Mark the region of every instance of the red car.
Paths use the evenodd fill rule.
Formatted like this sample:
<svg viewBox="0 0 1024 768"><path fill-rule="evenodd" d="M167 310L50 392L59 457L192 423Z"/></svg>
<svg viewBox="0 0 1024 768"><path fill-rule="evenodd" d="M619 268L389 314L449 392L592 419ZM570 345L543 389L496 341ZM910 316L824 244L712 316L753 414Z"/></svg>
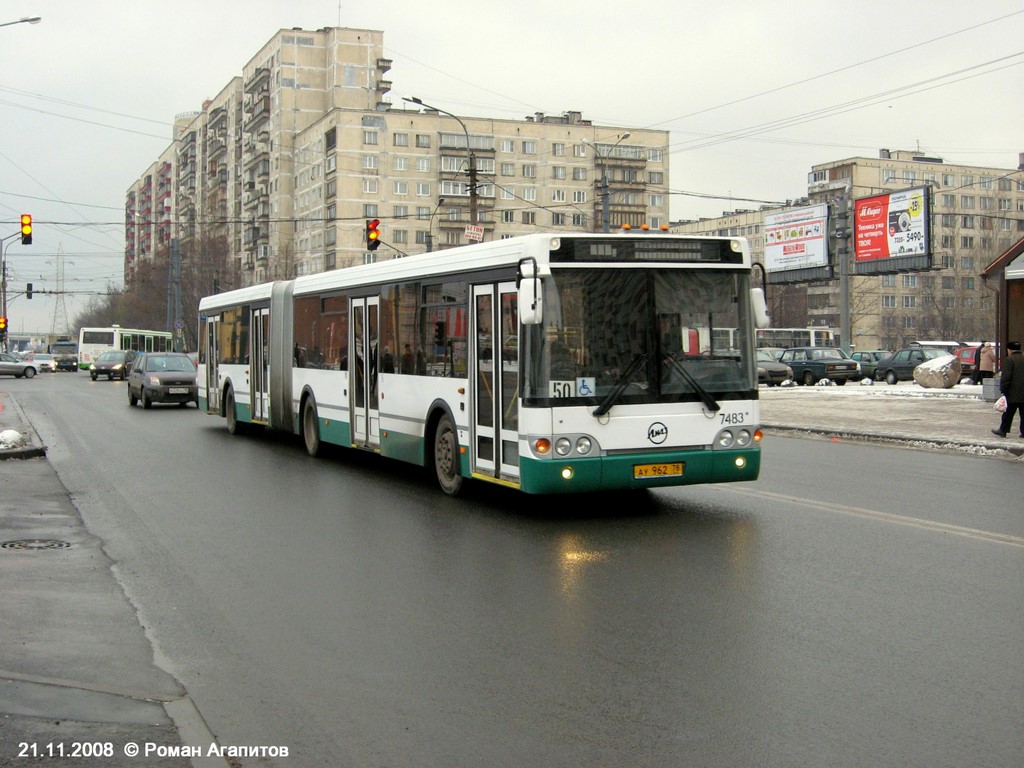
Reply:
<svg viewBox="0 0 1024 768"><path fill-rule="evenodd" d="M980 348L977 346L963 347L958 350L957 355L962 367L962 377L972 376L975 370L975 357L976 351Z"/></svg>

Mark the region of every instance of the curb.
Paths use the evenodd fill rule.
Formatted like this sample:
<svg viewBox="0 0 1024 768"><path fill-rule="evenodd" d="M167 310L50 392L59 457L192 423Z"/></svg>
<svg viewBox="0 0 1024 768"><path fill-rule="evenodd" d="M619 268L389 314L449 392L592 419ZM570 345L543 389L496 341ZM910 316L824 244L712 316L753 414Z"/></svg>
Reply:
<svg viewBox="0 0 1024 768"><path fill-rule="evenodd" d="M46 456L47 448L15 398L11 397L5 397L5 405L12 408L16 414L19 424L19 432L27 438L25 446L5 449L0 449L0 460L15 459L25 459Z"/></svg>
<svg viewBox="0 0 1024 768"><path fill-rule="evenodd" d="M875 433L852 430L840 430L809 426L794 426L766 423L761 423L762 429L781 433L810 434L875 443L910 443L923 444L937 448L951 448L960 452L974 452L980 449L991 451L1003 451L1019 458L1024 456L1024 445L964 440L949 438L934 438L911 435L882 435Z"/></svg>

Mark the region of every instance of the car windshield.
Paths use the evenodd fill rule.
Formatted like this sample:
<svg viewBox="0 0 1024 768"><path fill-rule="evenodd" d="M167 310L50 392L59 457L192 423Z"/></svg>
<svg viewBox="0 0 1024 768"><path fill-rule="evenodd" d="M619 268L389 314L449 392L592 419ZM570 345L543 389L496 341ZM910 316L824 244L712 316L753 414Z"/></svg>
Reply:
<svg viewBox="0 0 1024 768"><path fill-rule="evenodd" d="M190 360L184 356L151 356L146 360L145 370L148 372L171 371L176 372L194 372L195 368Z"/></svg>
<svg viewBox="0 0 1024 768"><path fill-rule="evenodd" d="M758 349L756 358L758 362L778 362L775 356L766 350L762 349Z"/></svg>
<svg viewBox="0 0 1024 768"><path fill-rule="evenodd" d="M97 360L107 362L120 362L124 360L126 353L123 351L108 351L101 354Z"/></svg>

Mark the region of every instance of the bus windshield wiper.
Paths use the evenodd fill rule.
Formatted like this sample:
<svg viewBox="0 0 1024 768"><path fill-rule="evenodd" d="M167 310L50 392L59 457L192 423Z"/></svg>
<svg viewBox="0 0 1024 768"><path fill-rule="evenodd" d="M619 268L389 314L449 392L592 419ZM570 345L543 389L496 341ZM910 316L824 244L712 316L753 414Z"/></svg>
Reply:
<svg viewBox="0 0 1024 768"><path fill-rule="evenodd" d="M643 352L637 355L619 378L612 390L592 413L593 416L600 417L608 412L631 381L636 372L645 362L647 358L647 354Z"/></svg>
<svg viewBox="0 0 1024 768"><path fill-rule="evenodd" d="M673 370L679 374L688 383L689 383L700 397L706 408L711 411L716 412L720 410L721 406L711 395L693 376L690 372L686 370L678 360L677 361L674 353L665 360L671 365Z"/></svg>

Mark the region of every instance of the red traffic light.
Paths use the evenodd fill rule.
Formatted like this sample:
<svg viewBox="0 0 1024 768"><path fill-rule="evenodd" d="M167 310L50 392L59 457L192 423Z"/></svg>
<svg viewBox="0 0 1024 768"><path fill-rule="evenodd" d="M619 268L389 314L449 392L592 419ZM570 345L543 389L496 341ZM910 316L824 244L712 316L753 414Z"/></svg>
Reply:
<svg viewBox="0 0 1024 768"><path fill-rule="evenodd" d="M32 243L32 216L29 214L21 214L20 221L20 231L22 244L26 245Z"/></svg>

